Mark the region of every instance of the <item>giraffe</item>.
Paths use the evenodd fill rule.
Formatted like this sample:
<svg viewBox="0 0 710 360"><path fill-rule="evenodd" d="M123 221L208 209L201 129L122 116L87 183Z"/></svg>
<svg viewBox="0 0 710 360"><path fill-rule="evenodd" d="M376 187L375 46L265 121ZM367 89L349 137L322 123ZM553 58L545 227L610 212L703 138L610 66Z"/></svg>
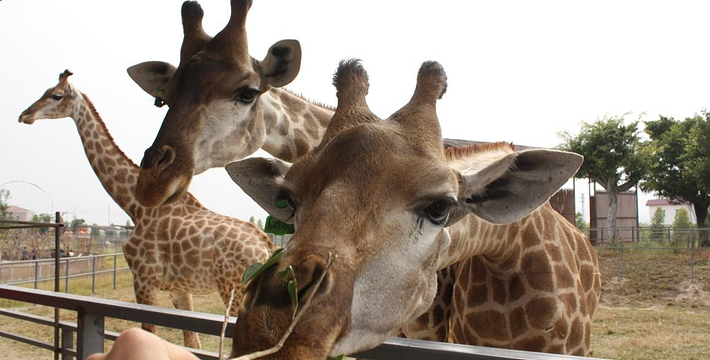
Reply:
<svg viewBox="0 0 710 360"><path fill-rule="evenodd" d="M452 337L456 342L587 355L589 347L590 325L599 298L600 280L596 257L583 235L549 207L548 199L577 171L583 160L579 154L539 149L514 152L511 144L499 143L444 149L435 105L446 89L446 75L438 62L425 62L420 69L414 94L408 104L383 121L370 112L365 100L369 86L366 72L358 61L344 61L334 77L339 105L319 147L291 165L278 159L249 158L226 166L228 173L241 188L274 217L296 223L296 231L277 263L253 279L247 286L244 303L235 328L232 357L272 347L292 323L293 311L286 284L276 275L289 266L294 268L299 297L310 298L312 306L304 309L283 348L266 358L318 359L361 351L378 345L412 319L428 310L437 292L437 270L451 267L455 272L451 303ZM326 265L332 254L336 259L330 267ZM315 280L324 279L320 287Z"/></svg>
<svg viewBox="0 0 710 360"><path fill-rule="evenodd" d="M58 84L48 89L41 98L26 109L19 117L21 123L30 124L39 119L54 119L68 117L74 119L89 162L104 188L112 198L130 217L136 226L124 245L124 254L133 276L136 301L142 304L155 304L158 290L169 291L173 305L179 309L194 310L192 294L208 294L218 291L226 306L229 300L231 288L236 285L231 311L235 316L242 301L241 277L246 267L256 262L263 262L274 249L272 242L256 225L210 211L189 193L173 203L152 208L141 206L134 196L138 168L117 146L90 100L67 80L72 73L67 70L60 74ZM200 348L200 341L195 333L185 331L184 342L187 347ZM155 333L155 325L143 324L144 329Z"/></svg>
<svg viewBox="0 0 710 360"><path fill-rule="evenodd" d="M223 166L230 162L246 157L260 148L281 159L291 161L313 149L320 141L333 113L332 109L308 101L281 88L295 78L300 69L301 51L299 42L295 40L283 40L272 45L264 59L260 62L249 56L245 26L247 13L251 6L252 0L232 0L230 21L213 39L202 28L203 10L197 2L187 1L183 3L181 12L184 35L178 68L164 62L150 61L129 67L128 73L139 86L156 99L156 104L167 104L169 108L153 144L145 152L139 171L136 197L144 206L155 206L175 200L186 192L193 175L199 174L210 168Z"/></svg>

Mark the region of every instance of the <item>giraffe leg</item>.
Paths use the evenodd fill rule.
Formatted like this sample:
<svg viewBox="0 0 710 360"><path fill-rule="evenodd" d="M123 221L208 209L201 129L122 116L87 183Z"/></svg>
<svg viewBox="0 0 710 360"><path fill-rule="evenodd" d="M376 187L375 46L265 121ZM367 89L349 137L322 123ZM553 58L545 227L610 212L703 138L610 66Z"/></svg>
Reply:
<svg viewBox="0 0 710 360"><path fill-rule="evenodd" d="M177 309L194 311L194 307L193 298L192 294L188 292L180 290L171 290L170 295L173 305ZM183 330L184 338L184 346L196 349L201 349L201 344L199 339L198 334L187 330Z"/></svg>
<svg viewBox="0 0 710 360"><path fill-rule="evenodd" d="M236 287L229 314L231 316L237 316L239 311L242 306L244 287L237 285ZM221 282L220 282L218 291L222 300L225 305L225 307L228 306L231 290L231 285Z"/></svg>
<svg viewBox="0 0 710 360"><path fill-rule="evenodd" d="M449 327L451 299L453 291L454 279L454 270L453 265L437 272L437 294L430 308L425 313L410 321L401 329L402 335L407 338L423 340L428 340L446 342L449 337Z"/></svg>
<svg viewBox="0 0 710 360"><path fill-rule="evenodd" d="M136 302L140 304L151 305L156 305L156 292L157 288L151 282L144 278L136 277L134 273L134 291ZM140 327L144 330L154 334L156 333L156 326L152 324L142 323Z"/></svg>

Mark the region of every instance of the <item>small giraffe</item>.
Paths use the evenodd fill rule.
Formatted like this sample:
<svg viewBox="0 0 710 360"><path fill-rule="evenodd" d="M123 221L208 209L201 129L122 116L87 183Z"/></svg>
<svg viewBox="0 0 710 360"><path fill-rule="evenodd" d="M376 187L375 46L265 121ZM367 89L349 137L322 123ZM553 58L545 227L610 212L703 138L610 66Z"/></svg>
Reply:
<svg viewBox="0 0 710 360"><path fill-rule="evenodd" d="M141 206L134 197L138 168L117 146L90 100L69 83L68 78L72 73L67 70L59 75L59 83L45 92L42 97L25 110L19 117L20 122L30 124L39 119L54 119L68 117L74 119L88 159L93 169L106 191L134 222L135 228L124 245L124 254L133 275L136 301L142 304L155 304L158 290L169 291L174 306L179 309L194 310L192 294L208 294L218 291L226 306L229 299L231 288L237 285L231 311L232 316L236 314L242 303L241 277L246 267L256 262L263 262L275 248L270 239L254 224L218 214L207 209L189 194L170 204L151 208ZM200 348L199 338L194 332L184 332L185 346ZM143 324L144 329L155 332L155 325Z"/></svg>
<svg viewBox="0 0 710 360"><path fill-rule="evenodd" d="M250 158L226 166L231 178L272 216L296 223L296 231L277 264L252 280L248 286L234 334L233 357L272 347L291 324L293 309L285 287L276 273L292 265L302 297L313 296L310 308L305 309L284 347L267 359L315 359L354 353L377 345L413 319L429 310L436 317L444 319L447 309L429 309L437 293L437 270L452 269L454 283L439 294L450 293L451 336L455 342L587 355L589 347L590 324L599 299L600 279L596 257L584 236L550 207L548 200L579 168L583 157L571 153L539 149L516 152L506 142L444 150L435 105L446 89L446 76L440 64L428 61L420 67L416 89L409 103L387 119L381 121L368 108L365 99L369 86L366 72L357 61L342 62L334 80L339 104L322 144L292 165L277 159ZM326 264L332 254L337 257L329 269ZM316 278L324 277L322 286L316 286ZM288 207L276 206L287 201Z"/></svg>
<svg viewBox="0 0 710 360"><path fill-rule="evenodd" d="M138 177L137 198L144 206L156 206L177 198L186 192L193 175L214 167L221 167L230 162L244 158L260 148L283 160L292 161L308 152L319 144L333 113L332 109L311 102L280 88L291 82L300 70L301 46L297 40L282 40L272 46L264 60L258 61L248 55L245 21L252 0L231 0L231 18L224 29L213 38L206 34L202 27L203 10L196 1L183 2L182 13L184 36L178 68L168 63L153 61L138 64L128 69L129 76L143 89L155 98L157 104L167 104L169 109L152 146L145 151Z"/></svg>

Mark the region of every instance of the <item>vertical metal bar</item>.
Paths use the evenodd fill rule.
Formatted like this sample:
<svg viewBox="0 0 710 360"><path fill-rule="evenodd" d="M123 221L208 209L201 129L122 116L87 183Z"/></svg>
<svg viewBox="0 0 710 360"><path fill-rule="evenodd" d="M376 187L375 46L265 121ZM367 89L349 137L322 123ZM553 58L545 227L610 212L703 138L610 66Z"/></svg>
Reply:
<svg viewBox="0 0 710 360"><path fill-rule="evenodd" d="M690 269L691 279L691 283L695 283L694 278L694 254L695 240L694 236L691 236L690 249Z"/></svg>
<svg viewBox="0 0 710 360"><path fill-rule="evenodd" d="M113 288L115 291L116 287L116 281L117 263L117 255L114 254L113 271Z"/></svg>
<svg viewBox="0 0 710 360"><path fill-rule="evenodd" d="M62 328L62 340L61 344L62 352L62 360L73 360L73 356L68 353L67 350L73 348L73 331L67 328Z"/></svg>
<svg viewBox="0 0 710 360"><path fill-rule="evenodd" d="M84 359L93 353L102 352L104 351L104 317L100 315L86 313L84 309L80 308L77 312L78 316L77 323L77 359Z"/></svg>
<svg viewBox="0 0 710 360"><path fill-rule="evenodd" d="M65 272L65 293L68 293L69 278L70 268L69 258L66 259Z"/></svg>
<svg viewBox="0 0 710 360"><path fill-rule="evenodd" d="M55 212L55 221L57 225L55 228L55 280L54 292L60 292L60 271L59 252L61 240L62 225L62 221L60 212ZM54 360L59 360L60 353L59 332L60 331L59 324L59 308L55 307L54 312Z"/></svg>
<svg viewBox="0 0 710 360"><path fill-rule="evenodd" d="M39 264L39 262L37 261L35 261L34 272L34 289L37 289L38 285Z"/></svg>
<svg viewBox="0 0 710 360"><path fill-rule="evenodd" d="M92 258L92 295L95 294L95 287L96 269L96 257L92 255L91 260Z"/></svg>
<svg viewBox="0 0 710 360"><path fill-rule="evenodd" d="M618 237L615 241L616 243L616 263L617 281L619 281L621 280L620 269L620 245Z"/></svg>

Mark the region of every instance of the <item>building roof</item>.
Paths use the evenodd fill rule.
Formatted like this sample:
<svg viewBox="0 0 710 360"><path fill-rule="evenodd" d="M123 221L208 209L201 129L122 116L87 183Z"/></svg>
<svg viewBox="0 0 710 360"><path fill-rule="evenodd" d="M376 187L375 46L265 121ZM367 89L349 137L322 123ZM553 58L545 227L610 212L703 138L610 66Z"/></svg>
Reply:
<svg viewBox="0 0 710 360"><path fill-rule="evenodd" d="M645 205L648 206L664 206L683 205L690 205L690 202L685 201L676 203L671 203L670 199L651 199L647 201Z"/></svg>
<svg viewBox="0 0 710 360"><path fill-rule="evenodd" d="M8 205L7 211L12 212L26 212L30 211L30 210L15 206L11 205L9 207Z"/></svg>

